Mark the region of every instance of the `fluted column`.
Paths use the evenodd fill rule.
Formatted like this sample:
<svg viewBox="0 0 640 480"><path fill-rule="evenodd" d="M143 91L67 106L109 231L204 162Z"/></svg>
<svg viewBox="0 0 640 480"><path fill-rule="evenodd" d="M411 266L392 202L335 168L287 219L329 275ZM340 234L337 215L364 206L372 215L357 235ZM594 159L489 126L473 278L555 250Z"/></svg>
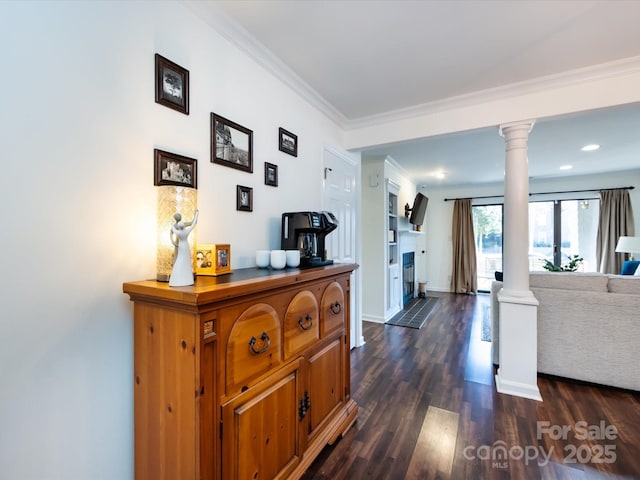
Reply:
<svg viewBox="0 0 640 480"><path fill-rule="evenodd" d="M529 289L528 236L528 212L529 190L527 147L529 134L535 121L525 121L500 126L500 134L504 136L506 144L503 243L503 267L504 277L503 288L498 294L500 320L499 325L499 367L496 377L496 387L499 392L538 400L542 400L537 384L537 300Z"/></svg>

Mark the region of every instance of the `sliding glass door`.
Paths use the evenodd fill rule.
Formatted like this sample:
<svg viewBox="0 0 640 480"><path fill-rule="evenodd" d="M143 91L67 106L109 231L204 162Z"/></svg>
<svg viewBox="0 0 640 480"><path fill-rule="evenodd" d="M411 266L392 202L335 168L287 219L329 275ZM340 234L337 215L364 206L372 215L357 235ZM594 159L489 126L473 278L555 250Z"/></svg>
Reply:
<svg viewBox="0 0 640 480"><path fill-rule="evenodd" d="M578 255L584 259L583 263L579 266L578 271L597 271L596 256L596 241L599 212L599 202L596 198L586 200L562 200L529 203L529 271L543 271L547 260L556 266L566 266L570 261L572 256Z"/></svg>
<svg viewBox="0 0 640 480"><path fill-rule="evenodd" d="M472 206L472 212L476 242L477 273L478 289L481 291L489 291L496 271L502 271L502 259L503 205L486 205L484 206Z"/></svg>
<svg viewBox="0 0 640 480"><path fill-rule="evenodd" d="M559 266L565 266L573 255L580 255L584 260L577 271L593 272L597 271L596 254L596 241L599 212L599 199L588 199L586 200L560 200L529 203L529 271L543 271L547 261ZM472 211L476 244L477 270L478 291L489 291L496 271L503 272L503 205L472 206Z"/></svg>

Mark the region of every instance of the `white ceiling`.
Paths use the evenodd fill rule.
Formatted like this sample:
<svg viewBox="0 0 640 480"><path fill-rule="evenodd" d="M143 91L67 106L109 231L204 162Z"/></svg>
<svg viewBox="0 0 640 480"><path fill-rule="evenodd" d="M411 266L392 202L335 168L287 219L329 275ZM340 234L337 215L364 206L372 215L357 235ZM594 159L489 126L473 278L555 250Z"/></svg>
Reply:
<svg viewBox="0 0 640 480"><path fill-rule="evenodd" d="M596 65L640 56L640 1L579 1L400 0L254 0L232 1L222 0L207 4L219 13L221 9L235 28L226 31L228 37L242 31L243 39L231 39L246 45L249 38L262 48L261 54L281 63L327 105L344 125L352 124L410 108ZM553 119L539 119L531 133L529 147L530 176L535 177L585 174L640 168L640 103ZM430 186L500 181L503 175L504 142L495 128L436 137L368 150L363 155L389 155L406 170L417 184ZM587 154L578 150L584 143L602 144L600 151ZM437 171L446 171L446 179L438 180L432 174ZM559 166L574 165L572 170L560 171Z"/></svg>

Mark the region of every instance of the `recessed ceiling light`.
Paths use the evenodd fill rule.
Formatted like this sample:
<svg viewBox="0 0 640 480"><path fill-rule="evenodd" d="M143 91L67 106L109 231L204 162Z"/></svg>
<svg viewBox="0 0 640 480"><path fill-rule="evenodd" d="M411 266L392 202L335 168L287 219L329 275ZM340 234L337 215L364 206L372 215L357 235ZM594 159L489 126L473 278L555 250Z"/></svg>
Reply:
<svg viewBox="0 0 640 480"><path fill-rule="evenodd" d="M583 146L581 149L581 151L585 151L585 152L598 150L600 147L600 145L596 144L590 144Z"/></svg>
<svg viewBox="0 0 640 480"><path fill-rule="evenodd" d="M446 173L442 171L439 171L434 173L434 176L439 179L444 179L446 177Z"/></svg>
<svg viewBox="0 0 640 480"><path fill-rule="evenodd" d="M560 166L560 170L569 170L573 168L573 166L571 165L562 165L564 166Z"/></svg>

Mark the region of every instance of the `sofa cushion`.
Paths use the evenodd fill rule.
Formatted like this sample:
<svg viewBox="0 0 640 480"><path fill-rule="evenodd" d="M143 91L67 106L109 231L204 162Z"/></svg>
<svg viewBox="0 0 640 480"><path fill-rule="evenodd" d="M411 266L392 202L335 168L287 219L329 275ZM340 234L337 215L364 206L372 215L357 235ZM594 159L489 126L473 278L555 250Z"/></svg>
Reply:
<svg viewBox="0 0 640 480"><path fill-rule="evenodd" d="M639 265L640 265L640 261L637 261L629 260L624 262L621 272L621 275L634 275L637 270Z"/></svg>
<svg viewBox="0 0 640 480"><path fill-rule="evenodd" d="M602 292L607 292L609 279L607 275L596 273L572 272L530 272L530 287L539 288L548 288L557 289Z"/></svg>
<svg viewBox="0 0 640 480"><path fill-rule="evenodd" d="M630 294L635 295L640 295L640 276L630 275L608 275L609 279L608 284L608 291L612 293Z"/></svg>

